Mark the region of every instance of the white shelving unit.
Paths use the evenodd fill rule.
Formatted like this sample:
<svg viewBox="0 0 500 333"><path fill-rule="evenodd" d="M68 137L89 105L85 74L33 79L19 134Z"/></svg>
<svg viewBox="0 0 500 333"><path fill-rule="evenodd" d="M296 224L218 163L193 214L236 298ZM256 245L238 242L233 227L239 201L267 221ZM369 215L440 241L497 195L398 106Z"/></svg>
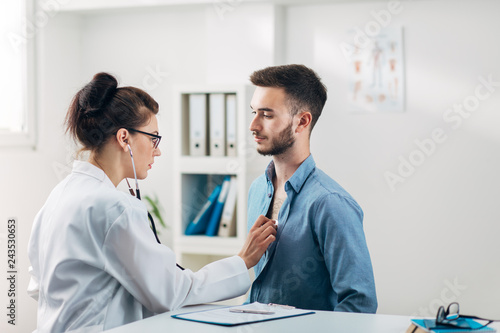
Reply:
<svg viewBox="0 0 500 333"><path fill-rule="evenodd" d="M248 128L252 117L250 103L254 88L246 85L197 85L176 87L174 91L174 134L175 149L174 186L175 192L173 234L173 246L179 263L193 270L197 270L206 264L220 258L236 255L241 248L246 238L247 223L246 219L247 195L249 187L253 180L264 171L269 159L259 156L255 149L252 136ZM219 93L236 94L237 120L237 156L233 157L189 156L189 95L195 93ZM224 175L236 175L238 182L236 232L236 237L187 236L184 232L189 223L203 205L216 183L221 183Z"/></svg>

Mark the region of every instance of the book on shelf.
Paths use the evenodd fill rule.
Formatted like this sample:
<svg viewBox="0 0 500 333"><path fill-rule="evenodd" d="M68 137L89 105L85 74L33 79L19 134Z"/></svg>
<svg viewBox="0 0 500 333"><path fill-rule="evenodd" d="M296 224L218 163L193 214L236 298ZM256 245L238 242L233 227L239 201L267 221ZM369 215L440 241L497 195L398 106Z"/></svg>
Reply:
<svg viewBox="0 0 500 333"><path fill-rule="evenodd" d="M221 185L217 185L212 192L204 205L192 221L188 225L185 231L185 235L200 235L205 234L210 220L211 215L217 201L217 199L221 191Z"/></svg>
<svg viewBox="0 0 500 333"><path fill-rule="evenodd" d="M237 180L236 176L231 176L229 188L221 218L218 233L218 237L232 237L236 236L236 210L237 188Z"/></svg>
<svg viewBox="0 0 500 333"><path fill-rule="evenodd" d="M221 218L226 199L228 193L230 182L231 176L226 176L223 181L220 192L213 209L211 213L211 216L209 220L205 234L208 236L216 236L218 233L219 225Z"/></svg>
<svg viewBox="0 0 500 333"><path fill-rule="evenodd" d="M456 323L464 327L455 327L440 325L435 325L435 319L412 319L410 327L407 329L406 333L429 333L427 332L436 333L455 333L478 332L496 332L496 329L489 327L485 327L479 328L484 325L475 320L467 318L457 318Z"/></svg>

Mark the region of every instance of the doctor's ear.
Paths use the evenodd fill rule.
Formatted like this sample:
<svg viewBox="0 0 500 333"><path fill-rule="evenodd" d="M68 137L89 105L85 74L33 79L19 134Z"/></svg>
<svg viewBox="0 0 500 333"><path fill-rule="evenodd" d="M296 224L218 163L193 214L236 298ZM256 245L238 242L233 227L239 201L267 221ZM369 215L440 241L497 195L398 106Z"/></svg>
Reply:
<svg viewBox="0 0 500 333"><path fill-rule="evenodd" d="M128 152L128 148L130 135L128 131L126 129L122 128L118 130L116 134L116 139L121 148L122 149L126 152Z"/></svg>

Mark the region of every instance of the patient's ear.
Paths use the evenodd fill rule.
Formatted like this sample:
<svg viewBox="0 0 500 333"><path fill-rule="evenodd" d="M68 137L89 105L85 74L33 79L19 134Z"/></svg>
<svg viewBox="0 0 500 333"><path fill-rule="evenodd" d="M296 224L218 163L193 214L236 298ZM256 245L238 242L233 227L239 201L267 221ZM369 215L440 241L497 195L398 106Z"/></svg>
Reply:
<svg viewBox="0 0 500 333"><path fill-rule="evenodd" d="M297 115L298 119L298 124L296 129L295 132L300 133L309 128L312 120L312 114L308 111L303 111Z"/></svg>

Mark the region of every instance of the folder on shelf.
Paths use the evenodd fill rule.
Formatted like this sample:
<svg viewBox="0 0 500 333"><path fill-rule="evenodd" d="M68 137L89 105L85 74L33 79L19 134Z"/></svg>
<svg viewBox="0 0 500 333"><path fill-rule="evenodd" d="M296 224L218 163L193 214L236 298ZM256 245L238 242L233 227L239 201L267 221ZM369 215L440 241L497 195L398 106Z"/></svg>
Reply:
<svg viewBox="0 0 500 333"><path fill-rule="evenodd" d="M225 122L226 118L225 111L225 95L222 93L213 94L209 94L209 135L210 133L209 141L209 156L225 156L226 144L226 136L225 132L226 126Z"/></svg>
<svg viewBox="0 0 500 333"><path fill-rule="evenodd" d="M237 127L236 102L236 94L226 94L226 134L227 156L233 157L237 156L237 152L236 148L237 142L237 135L236 131Z"/></svg>
<svg viewBox="0 0 500 333"><path fill-rule="evenodd" d="M190 144L190 156L203 156L207 155L207 136L208 127L207 102L207 94L189 94L189 122Z"/></svg>
<svg viewBox="0 0 500 333"><path fill-rule="evenodd" d="M231 176L229 188L221 218L218 233L218 237L232 237L236 236L236 212L237 190L237 180L236 176Z"/></svg>
<svg viewBox="0 0 500 333"><path fill-rule="evenodd" d="M173 318L210 324L225 326L234 326L244 324L249 324L258 322L305 315L314 314L314 311L298 309L286 306L270 304L264 304L256 302L238 306L217 308L212 310L199 311L195 312L173 315L172 316Z"/></svg>
<svg viewBox="0 0 500 333"><path fill-rule="evenodd" d="M206 232L211 215L217 201L217 199L221 191L221 185L217 185L211 194L202 208L193 220L189 224L186 229L185 234L188 235L198 235L203 234Z"/></svg>
<svg viewBox="0 0 500 333"><path fill-rule="evenodd" d="M218 231L223 209L229 188L230 182L230 176L226 176L221 186L220 194L219 195L214 206L214 208L211 214L205 234L208 236L217 236Z"/></svg>

